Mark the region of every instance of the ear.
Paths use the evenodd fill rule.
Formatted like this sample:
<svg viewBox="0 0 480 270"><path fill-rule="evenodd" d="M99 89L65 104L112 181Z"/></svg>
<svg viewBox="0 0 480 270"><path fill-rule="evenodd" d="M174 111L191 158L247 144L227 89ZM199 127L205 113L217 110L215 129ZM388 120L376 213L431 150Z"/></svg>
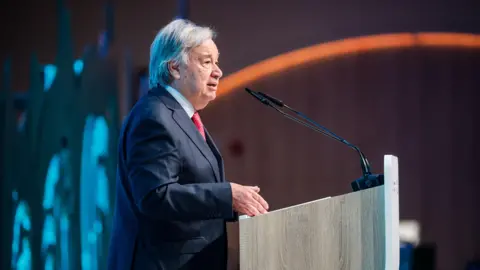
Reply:
<svg viewBox="0 0 480 270"><path fill-rule="evenodd" d="M167 65L168 65L168 69L170 74L172 77L172 78L177 80L181 78L180 73L179 66L178 62L174 61L169 61Z"/></svg>

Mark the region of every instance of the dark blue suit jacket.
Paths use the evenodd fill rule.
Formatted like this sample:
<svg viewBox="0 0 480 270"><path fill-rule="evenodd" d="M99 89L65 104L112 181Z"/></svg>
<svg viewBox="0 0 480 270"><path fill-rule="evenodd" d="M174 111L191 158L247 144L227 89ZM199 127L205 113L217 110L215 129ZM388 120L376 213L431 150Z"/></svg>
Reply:
<svg viewBox="0 0 480 270"><path fill-rule="evenodd" d="M164 88L154 88L139 100L125 120L119 140L119 147L115 212L108 261L108 269L211 269L226 269L227 259L227 248L226 221L235 220L237 216L232 208L232 197L230 184L225 179L222 157L207 131L207 141L204 140L185 111L175 99Z"/></svg>

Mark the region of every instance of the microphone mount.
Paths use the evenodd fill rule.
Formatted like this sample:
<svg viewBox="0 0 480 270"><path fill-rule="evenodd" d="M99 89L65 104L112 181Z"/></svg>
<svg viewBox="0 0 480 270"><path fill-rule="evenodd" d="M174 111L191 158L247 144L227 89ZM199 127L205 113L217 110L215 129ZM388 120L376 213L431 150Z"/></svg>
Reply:
<svg viewBox="0 0 480 270"><path fill-rule="evenodd" d="M370 170L370 165L367 158L357 146L352 144L316 122L304 114L294 109L287 105L282 101L266 94L261 92L256 92L245 87L246 91L262 103L274 109L287 118L313 130L326 136L342 143L355 150L360 156L361 167L363 175L351 183L351 188L355 191L363 190L369 188L382 185L384 184L384 179L382 174L372 174ZM302 119L297 118L281 110L280 108L284 108L292 112Z"/></svg>

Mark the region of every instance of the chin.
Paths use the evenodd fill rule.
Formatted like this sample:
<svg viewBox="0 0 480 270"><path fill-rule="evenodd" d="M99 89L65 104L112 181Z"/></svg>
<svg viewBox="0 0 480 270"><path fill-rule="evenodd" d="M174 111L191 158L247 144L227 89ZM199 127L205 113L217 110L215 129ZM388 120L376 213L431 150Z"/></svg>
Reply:
<svg viewBox="0 0 480 270"><path fill-rule="evenodd" d="M199 110L204 109L209 103L211 101L215 99L215 95L211 96L213 95L208 95L203 98L201 102L199 102L198 107L200 108L196 108Z"/></svg>
<svg viewBox="0 0 480 270"><path fill-rule="evenodd" d="M214 100L216 97L216 89L215 91L209 90L205 92L204 97L205 100L210 101Z"/></svg>

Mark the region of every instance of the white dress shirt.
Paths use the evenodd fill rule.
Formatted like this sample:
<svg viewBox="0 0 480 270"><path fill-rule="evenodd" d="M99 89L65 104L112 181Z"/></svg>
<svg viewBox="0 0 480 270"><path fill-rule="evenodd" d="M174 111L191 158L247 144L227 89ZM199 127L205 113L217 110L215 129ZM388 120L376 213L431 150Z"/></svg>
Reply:
<svg viewBox="0 0 480 270"><path fill-rule="evenodd" d="M179 91L168 85L166 85L165 88L176 100L182 107L190 118L192 118L193 114L195 113L195 110L193 106Z"/></svg>

